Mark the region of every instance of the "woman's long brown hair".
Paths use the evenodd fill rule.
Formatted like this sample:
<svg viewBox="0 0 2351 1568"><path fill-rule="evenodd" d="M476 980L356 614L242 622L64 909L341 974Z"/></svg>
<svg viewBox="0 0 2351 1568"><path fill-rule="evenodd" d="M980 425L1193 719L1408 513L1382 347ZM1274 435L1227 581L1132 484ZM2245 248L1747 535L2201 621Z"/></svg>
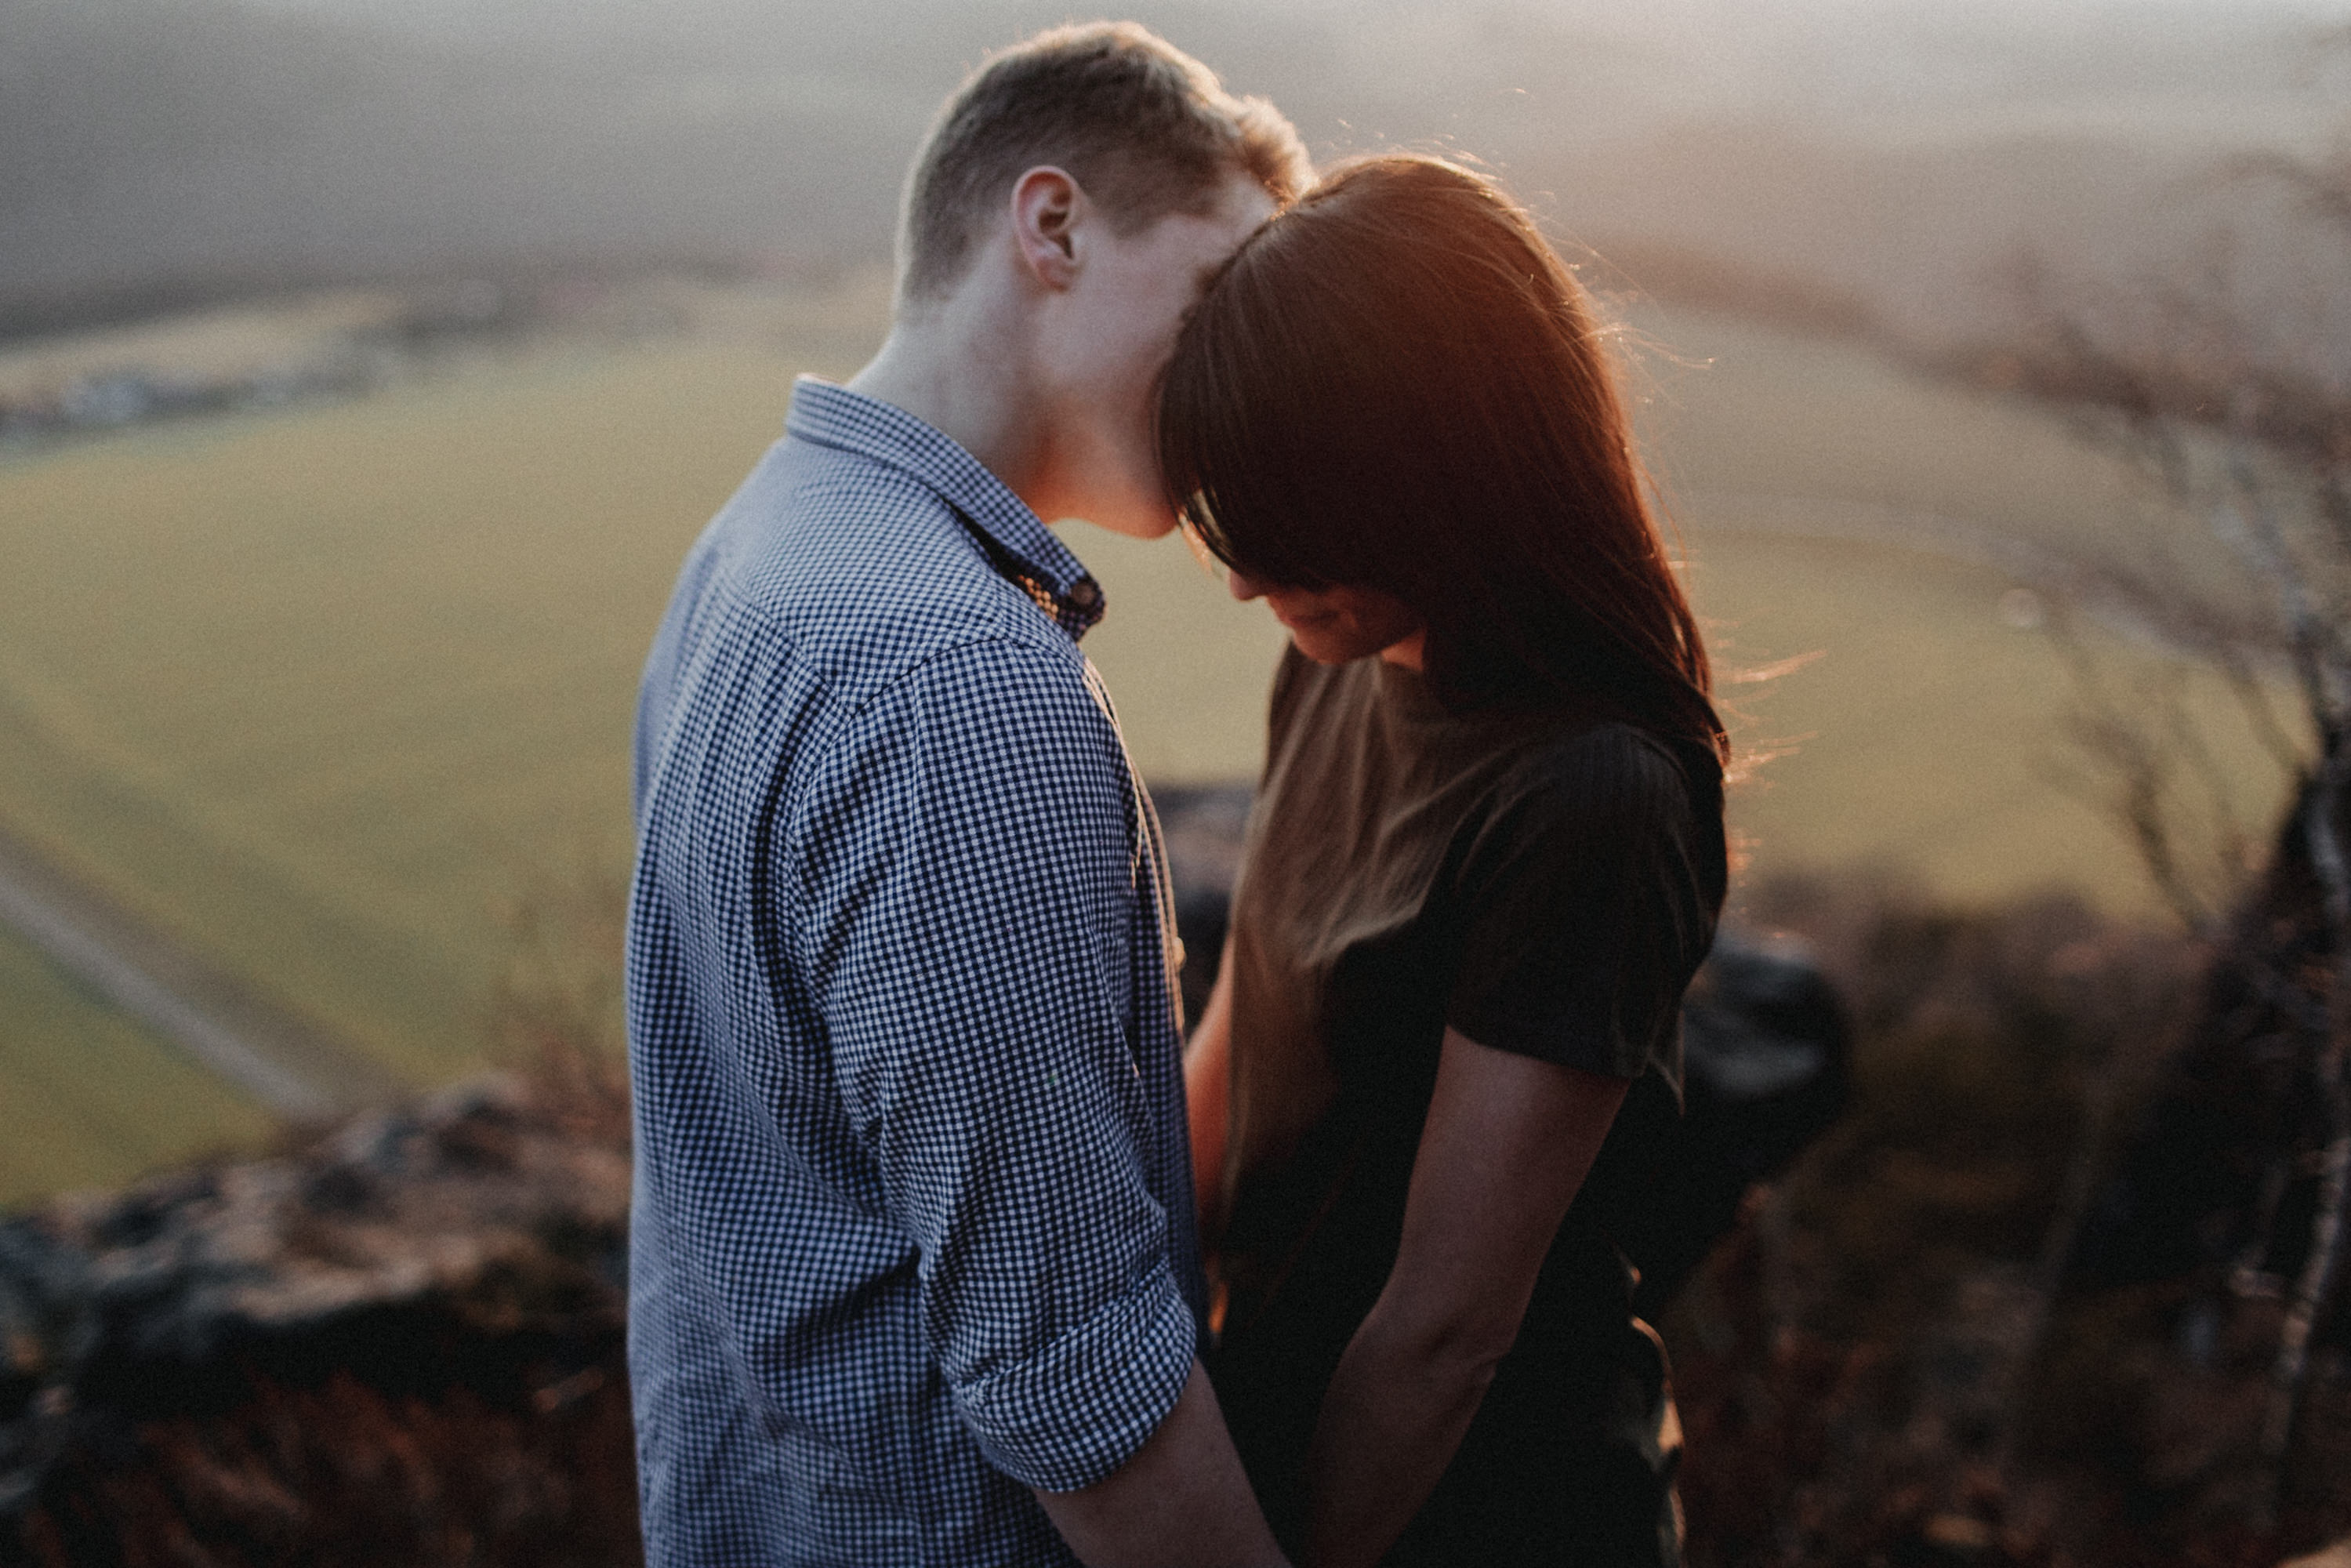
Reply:
<svg viewBox="0 0 2351 1568"><path fill-rule="evenodd" d="M1258 232L1233 257L1184 328L1163 384L1158 440L1171 498L1197 538L1228 565L1268 582L1303 587L1372 586L1405 601L1427 625L1426 670L1439 697L1456 706L1566 706L1631 722L1712 758L1716 774L1728 752L1699 629L1664 551L1601 330L1583 291L1523 211L1486 178L1440 159L1384 155L1346 166Z"/></svg>

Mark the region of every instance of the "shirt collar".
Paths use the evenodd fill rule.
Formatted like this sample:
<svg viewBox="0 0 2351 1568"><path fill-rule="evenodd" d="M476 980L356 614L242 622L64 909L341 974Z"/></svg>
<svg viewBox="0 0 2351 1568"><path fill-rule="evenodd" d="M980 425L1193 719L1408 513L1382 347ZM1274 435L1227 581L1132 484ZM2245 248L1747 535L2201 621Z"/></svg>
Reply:
<svg viewBox="0 0 2351 1568"><path fill-rule="evenodd" d="M901 408L805 374L796 380L785 428L795 437L856 454L901 469L939 495L970 528L997 569L1023 590L1075 641L1101 619L1106 603L1101 587L1071 552L1004 483L959 444Z"/></svg>

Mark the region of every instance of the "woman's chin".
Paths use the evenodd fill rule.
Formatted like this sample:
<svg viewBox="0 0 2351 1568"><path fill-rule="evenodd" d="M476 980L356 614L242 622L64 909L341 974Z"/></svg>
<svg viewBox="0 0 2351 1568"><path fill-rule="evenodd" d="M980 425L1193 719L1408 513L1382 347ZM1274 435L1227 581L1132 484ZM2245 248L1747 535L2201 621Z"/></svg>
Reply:
<svg viewBox="0 0 2351 1568"><path fill-rule="evenodd" d="M1306 630L1291 628L1291 642L1301 655L1317 664L1331 665L1346 664L1364 656L1370 651L1357 647L1347 638L1332 635L1326 631Z"/></svg>

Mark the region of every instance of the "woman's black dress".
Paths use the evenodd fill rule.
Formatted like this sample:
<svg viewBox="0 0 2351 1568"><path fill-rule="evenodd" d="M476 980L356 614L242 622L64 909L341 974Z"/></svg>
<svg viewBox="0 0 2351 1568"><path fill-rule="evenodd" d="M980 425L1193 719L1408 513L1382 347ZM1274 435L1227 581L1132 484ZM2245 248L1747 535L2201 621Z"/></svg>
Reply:
<svg viewBox="0 0 2351 1568"><path fill-rule="evenodd" d="M1276 1531L1293 1552L1304 1544L1303 1457L1332 1372L1394 1265L1413 1163L1447 1025L1481 1044L1630 1080L1653 1071L1678 1088L1680 995L1709 944L1726 876L1717 770L1637 729L1568 712L1448 714L1416 674L1375 660L1321 668L1290 653L1276 682L1268 765L1234 912L1234 1069L1225 1220L1214 1254L1224 1312L1210 1370L1235 1440ZM1607 1233L1608 1204L1625 1199L1611 1171L1632 1163L1613 1134L1546 1258L1523 1325L1451 1465L1387 1562L1410 1564L1674 1563L1679 1557L1672 1476L1679 1448L1661 1347L1628 1308L1632 1272Z"/></svg>

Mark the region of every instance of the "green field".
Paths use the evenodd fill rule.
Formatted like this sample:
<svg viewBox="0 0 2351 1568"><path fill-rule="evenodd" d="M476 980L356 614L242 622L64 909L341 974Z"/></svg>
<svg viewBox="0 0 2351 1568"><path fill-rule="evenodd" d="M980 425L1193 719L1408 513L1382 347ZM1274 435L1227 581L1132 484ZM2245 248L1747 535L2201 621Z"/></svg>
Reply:
<svg viewBox="0 0 2351 1568"><path fill-rule="evenodd" d="M483 1059L487 998L512 956L517 900L625 864L627 734L637 668L682 550L778 431L793 370L849 371L873 323L850 319L803 334L530 350L413 381L369 401L141 430L0 464L0 824L171 933L421 1083L448 1078ZM1996 608L2013 580L1991 566L1907 547L1879 514L1926 513L2062 543L2165 528L2107 464L2035 417L1919 381L1850 348L1805 342L1716 319L1657 312L1641 324L1674 353L1645 356L1646 422L1691 557L1690 583L1726 666L1752 666L1817 652L1817 662L1759 688L1734 688L1749 744L1801 741L1735 798L1757 874L1811 866L1874 866L1972 900L2071 884L2116 907L2147 906L2131 854L2089 806L2053 787L2066 687L2046 640L2002 623ZM1108 588L1111 617L1088 642L1117 699L1144 773L1165 782L1246 778L1257 764L1263 685L1281 637L1258 607L1235 605L1177 543L1142 546L1072 524L1067 535ZM108 1079L70 1114L138 1128L54 1161L56 1182L103 1179L193 1144L251 1134L253 1113L188 1092L114 1017L2 953L0 1104L65 1104L71 1082ZM2240 737L2225 754L2248 780L2268 776Z"/></svg>
<svg viewBox="0 0 2351 1568"><path fill-rule="evenodd" d="M252 1145L271 1130L270 1117L235 1091L156 1040L51 966L43 956L0 928L0 1205L47 1191L110 1185L135 1172L217 1149Z"/></svg>

